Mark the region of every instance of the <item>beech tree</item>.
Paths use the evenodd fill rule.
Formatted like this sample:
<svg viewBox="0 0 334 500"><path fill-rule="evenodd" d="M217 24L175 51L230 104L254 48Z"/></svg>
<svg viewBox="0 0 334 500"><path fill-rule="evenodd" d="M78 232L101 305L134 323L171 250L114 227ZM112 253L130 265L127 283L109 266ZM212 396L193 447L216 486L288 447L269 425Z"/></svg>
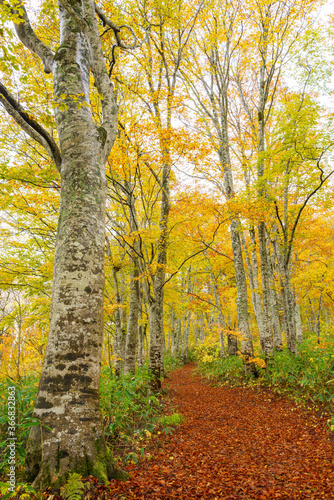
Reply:
<svg viewBox="0 0 334 500"><path fill-rule="evenodd" d="M105 444L99 408L99 389L103 323L103 311L106 189L105 164L114 142L117 128L117 103L102 48L99 23L99 18L114 36L114 45L123 48L127 47L121 40L121 28L106 16L93 0L60 1L57 14L60 45L56 51L52 50L52 38L50 34L50 48L37 36L29 20L27 12L20 0L10 3L0 0L1 12L5 21L13 21L16 33L23 46L40 58L45 73L53 77L53 96L56 104L54 113L58 137L43 127L13 95L13 91L0 82L0 103L26 134L46 150L61 178L61 199L55 252L49 336L34 414L41 424L33 428L28 439L26 460L27 478L36 487L47 487L53 475L61 480L68 471L77 471L86 476L92 474L105 480L117 473L110 453ZM90 98L92 90L91 73L100 99L101 123L95 123ZM123 26L124 31L133 31ZM47 5L48 11L54 7Z"/></svg>

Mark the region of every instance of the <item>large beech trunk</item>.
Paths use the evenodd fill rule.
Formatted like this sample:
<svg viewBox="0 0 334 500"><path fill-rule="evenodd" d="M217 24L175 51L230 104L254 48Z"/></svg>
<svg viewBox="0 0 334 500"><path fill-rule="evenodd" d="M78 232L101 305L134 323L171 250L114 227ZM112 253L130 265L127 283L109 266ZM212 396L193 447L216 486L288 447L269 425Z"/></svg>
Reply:
<svg viewBox="0 0 334 500"><path fill-rule="evenodd" d="M85 38L67 12L60 6L61 46L53 62L54 94L66 105L55 110L62 159L61 168L61 201L55 255L51 310L50 330L34 415L42 424L31 430L27 445L26 465L28 481L34 481L34 487L44 487L52 483L52 478L58 478L55 484L60 484L69 471L77 471L86 477L91 473L105 481L115 473L111 456L105 444L99 407L99 393L103 322L105 231L105 210L106 188L105 168L106 152L104 148L106 135L100 133L92 118L89 106L89 79L91 58ZM91 11L92 26L97 23L92 2L84 6ZM84 104L78 107L78 99ZM95 73L96 82L100 77ZM100 40L94 38L92 44Z"/></svg>

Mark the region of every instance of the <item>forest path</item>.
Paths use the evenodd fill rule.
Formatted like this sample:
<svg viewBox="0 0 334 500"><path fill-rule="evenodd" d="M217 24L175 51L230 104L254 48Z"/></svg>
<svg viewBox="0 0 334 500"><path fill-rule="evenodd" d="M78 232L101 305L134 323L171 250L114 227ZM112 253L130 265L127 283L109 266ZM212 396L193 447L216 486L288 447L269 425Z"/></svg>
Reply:
<svg viewBox="0 0 334 500"><path fill-rule="evenodd" d="M170 374L164 385L177 409L186 419L171 435L154 437L155 448L151 460L145 460L129 469L132 478L124 483L112 481L112 498L141 499L180 499L185 500L200 499L204 500L223 499L257 499L261 500L274 499L334 499L334 444L327 429L326 418L318 417L315 412L302 409L296 404L267 390L254 390L247 388L212 387L204 382L196 373L193 366L188 365Z"/></svg>

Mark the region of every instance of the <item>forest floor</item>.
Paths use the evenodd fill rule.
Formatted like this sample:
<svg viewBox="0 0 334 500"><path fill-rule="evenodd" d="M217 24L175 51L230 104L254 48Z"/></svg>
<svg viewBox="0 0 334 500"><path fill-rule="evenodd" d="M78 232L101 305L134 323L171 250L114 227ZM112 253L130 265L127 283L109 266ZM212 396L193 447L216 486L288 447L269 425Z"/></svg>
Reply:
<svg viewBox="0 0 334 500"><path fill-rule="evenodd" d="M334 433L329 431L327 417L311 408L303 407L292 401L263 388L253 389L246 387L212 387L195 372L193 365L188 365L173 372L164 384L170 404L185 417L183 423L170 435L163 434L152 436L151 456L143 459L137 464L126 467L132 478L125 482L111 481L109 492L105 492L105 498L124 499L180 499L184 500L245 499L263 500L272 499L334 499Z"/></svg>

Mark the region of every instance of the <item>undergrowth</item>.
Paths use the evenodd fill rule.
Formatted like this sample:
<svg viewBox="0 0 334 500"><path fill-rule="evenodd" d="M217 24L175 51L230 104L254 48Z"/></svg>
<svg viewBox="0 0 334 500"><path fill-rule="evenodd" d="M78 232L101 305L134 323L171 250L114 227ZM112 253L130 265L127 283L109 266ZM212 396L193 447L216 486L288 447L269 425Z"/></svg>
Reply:
<svg viewBox="0 0 334 500"><path fill-rule="evenodd" d="M161 405L158 396L151 391L150 386L150 376L147 369L147 365L137 369L135 375L122 376L118 378L113 377L110 371L109 367L103 367L101 377L100 403L103 419L106 440L121 453L120 458L126 461L136 461L139 455L144 453L144 443L147 438L150 438L157 425L157 421L161 412Z"/></svg>
<svg viewBox="0 0 334 500"><path fill-rule="evenodd" d="M150 378L147 365L137 369L135 375L115 377L108 366L101 367L100 404L106 440L119 454L118 459L135 462L143 455L150 442L151 434L163 427L162 431L168 433L178 425L176 421L165 425L160 421L163 408L159 396L153 393L150 387ZM21 484L24 473L25 447L31 427L39 425L39 421L32 417L39 381L36 376L30 376L17 381L7 380L0 384L0 486L2 478L7 481L6 475L9 471L8 422L7 402L8 388L15 386L16 410L16 455L15 460L17 485ZM166 359L166 369L167 373L182 365L180 361L168 355Z"/></svg>
<svg viewBox="0 0 334 500"><path fill-rule="evenodd" d="M293 396L296 401L311 400L316 403L322 403L329 404L334 402L334 342L330 337L318 344L315 336L311 335L298 345L298 355L291 354L286 347L280 352L276 352L265 368L259 370L259 377L255 383L270 386L277 392ZM221 360L217 347L212 345L207 349L203 348L197 353L198 371L207 378L217 380L219 384L226 384L237 385L243 383L249 383L254 386L254 381L244 380L243 367L241 356L232 356Z"/></svg>
<svg viewBox="0 0 334 500"><path fill-rule="evenodd" d="M305 398L310 399L315 402L328 403L334 402L334 344L329 341L318 345L313 337L303 341L298 347L298 355L293 355L285 347L282 352L277 352L272 360L268 364L267 369L263 370L261 379L267 384L275 388L279 392L292 394L297 401L301 401Z"/></svg>
<svg viewBox="0 0 334 500"><path fill-rule="evenodd" d="M166 374L167 374L181 367L183 364L180 358L178 357L173 356L169 353L165 353L164 356L164 369Z"/></svg>
<svg viewBox="0 0 334 500"><path fill-rule="evenodd" d="M8 390L9 387L15 387L15 438L16 458L15 456L16 473L19 478L22 474L25 457L25 448L28 435L31 428L39 423L36 419L32 418L32 412L34 405L38 387L38 379L33 376L23 378L19 381L15 381L8 379L0 384L0 477L8 472L8 460L10 451L8 447L8 425L9 427L8 417L7 400L10 393Z"/></svg>

